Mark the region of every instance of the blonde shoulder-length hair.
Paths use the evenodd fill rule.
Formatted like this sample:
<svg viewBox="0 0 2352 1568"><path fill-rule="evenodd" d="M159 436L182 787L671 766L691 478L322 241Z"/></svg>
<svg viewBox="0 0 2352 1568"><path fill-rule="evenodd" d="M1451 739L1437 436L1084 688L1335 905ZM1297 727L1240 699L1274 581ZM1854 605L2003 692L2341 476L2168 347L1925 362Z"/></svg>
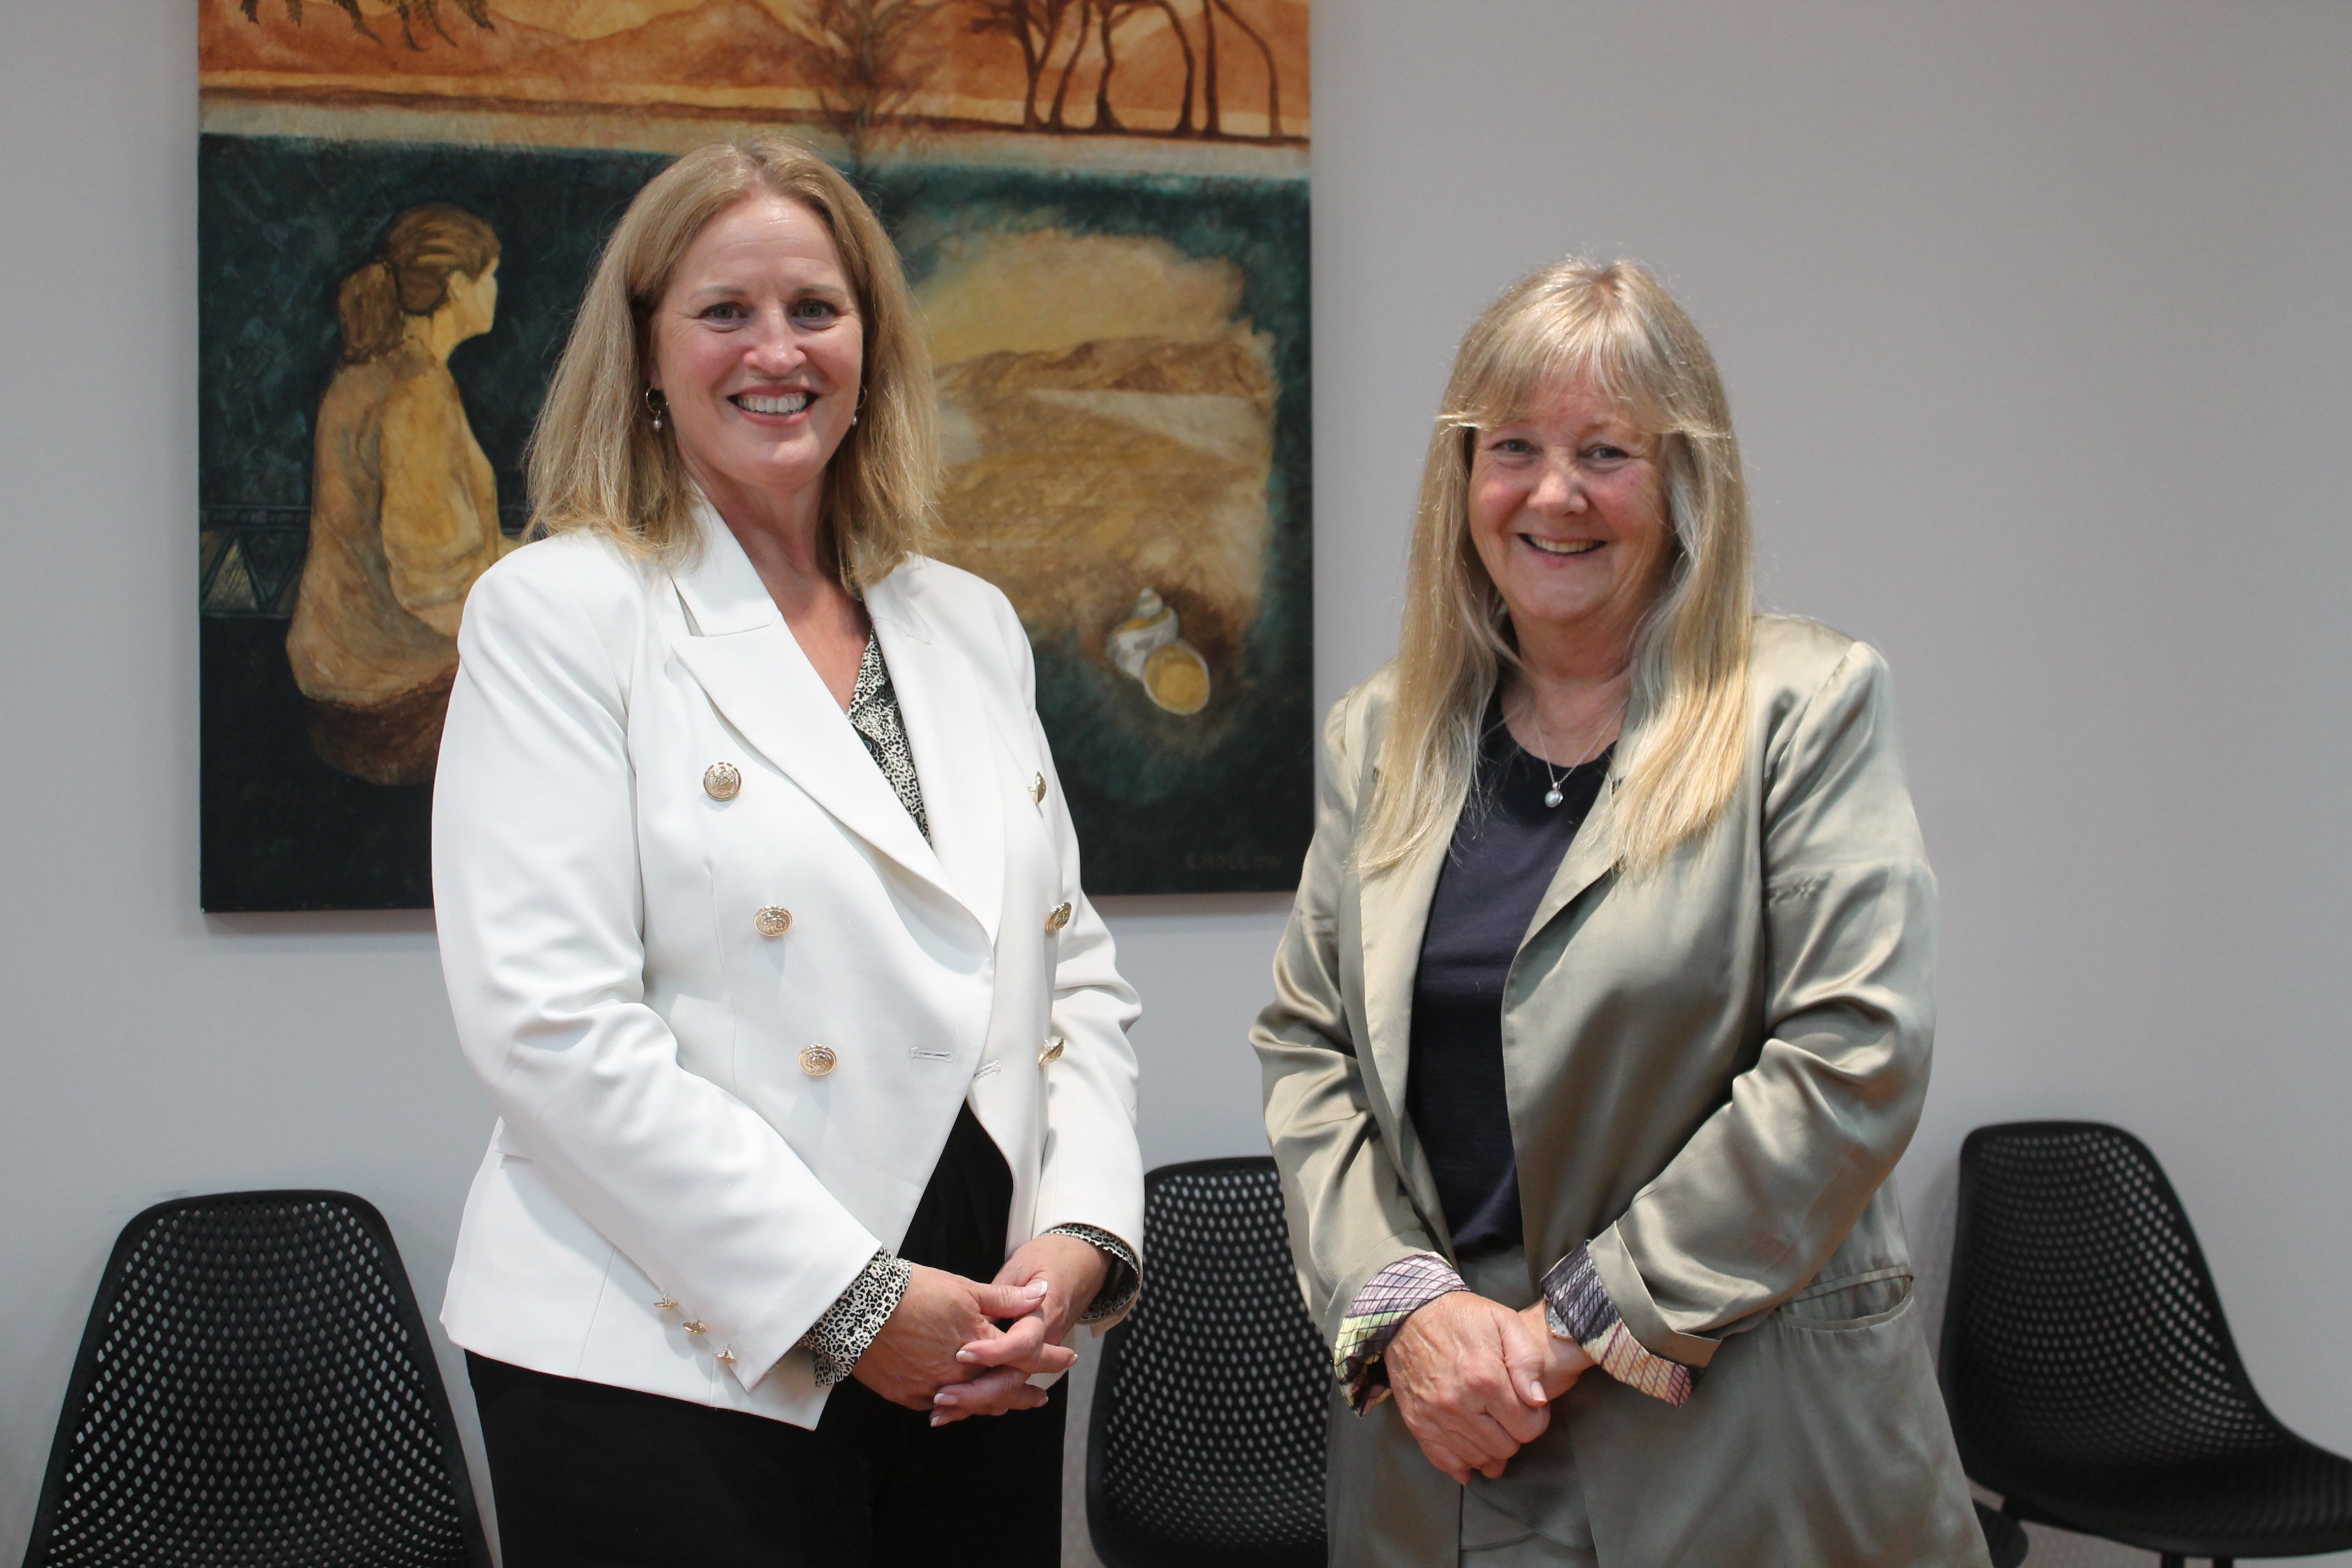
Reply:
<svg viewBox="0 0 2352 1568"><path fill-rule="evenodd" d="M1745 485L1726 395L1713 357L1691 320L1648 268L1625 259L1603 266L1572 256L1517 283L1478 318L1461 344L1429 448L1410 554L1402 649L1360 861L1367 869L1393 865L1452 826L1474 779L1480 723L1505 670L1518 664L1507 609L1478 555L1468 527L1469 477L1477 434L1526 414L1545 387L1572 376L1621 405L1660 442L1670 534L1666 583L1636 638L1612 817L1618 864L1634 873L1655 866L1679 844L1711 825L1733 795L1742 766L1752 610L1751 545Z"/></svg>
<svg viewBox="0 0 2352 1568"><path fill-rule="evenodd" d="M694 488L670 429L655 430L646 404L652 317L686 251L710 220L745 197L766 191L802 205L825 224L855 294L865 337L860 415L827 467L824 512L829 544L845 583L858 590L880 580L926 541L937 460L936 403L929 356L897 252L878 220L848 181L816 155L781 135L763 134L699 147L668 166L638 193L604 247L533 432L528 463L534 534L589 530L610 536L633 553L675 559L692 551Z"/></svg>

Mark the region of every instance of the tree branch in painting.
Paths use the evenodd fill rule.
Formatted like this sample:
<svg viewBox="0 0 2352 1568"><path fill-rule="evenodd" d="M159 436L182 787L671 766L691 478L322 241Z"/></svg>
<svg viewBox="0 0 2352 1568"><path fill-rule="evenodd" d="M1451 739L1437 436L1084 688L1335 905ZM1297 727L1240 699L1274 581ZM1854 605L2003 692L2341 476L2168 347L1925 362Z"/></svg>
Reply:
<svg viewBox="0 0 2352 1568"><path fill-rule="evenodd" d="M1220 82L1220 19L1238 31L1256 48L1265 65L1267 94L1267 141L1283 141L1279 63L1267 34L1238 9L1233 0L1198 0L1199 46L1174 0L959 0L969 14L969 32L1003 34L1021 49L1024 76L1023 129L1063 132L1143 133L1227 139ZM1164 132L1142 132L1119 118L1113 82L1118 68L1117 33L1122 25L1142 13L1160 12L1183 59L1184 76L1181 101L1175 124ZM1073 125L1067 118L1068 101L1092 43L1097 63L1094 119L1088 125ZM1053 79L1053 96L1042 109L1038 100L1049 74ZM1204 119L1196 124L1193 103L1197 89ZM1075 22L1066 36L1064 23Z"/></svg>
<svg viewBox="0 0 2352 1568"><path fill-rule="evenodd" d="M1069 53L1063 65L1050 110L1046 118L1045 128L1058 132L1071 129L1065 119L1066 103L1071 83L1086 45L1087 26L1096 0L1078 0L1078 9Z"/></svg>
<svg viewBox="0 0 2352 1568"><path fill-rule="evenodd" d="M1098 46L1102 62L1097 79L1096 110L1093 129L1098 132L1116 132L1126 129L1118 120L1110 100L1109 88L1117 66L1113 33L1118 22L1144 4L1146 0L1101 0L1098 11Z"/></svg>
<svg viewBox="0 0 2352 1568"><path fill-rule="evenodd" d="M1279 73L1273 51L1265 37L1238 14L1228 0L1203 0L1203 13L1213 38L1214 21L1211 12L1221 12L1257 46L1263 57L1267 78L1268 107L1267 141L1280 140ZM1213 77L1214 55L1213 47L1211 55Z"/></svg>
<svg viewBox="0 0 2352 1568"><path fill-rule="evenodd" d="M1211 138L1220 138L1223 135L1219 89L1219 58L1218 40L1213 0L1200 0L1202 23L1203 27L1203 78L1204 134Z"/></svg>
<svg viewBox="0 0 2352 1568"><path fill-rule="evenodd" d="M870 160L886 142L903 139L909 132L903 111L938 62L936 50L923 46L922 28L946 0L802 0L801 14L793 34L800 65L816 90L824 121L845 143L852 177L862 178Z"/></svg>
<svg viewBox="0 0 2352 1568"><path fill-rule="evenodd" d="M1111 85L1118 63L1113 37L1120 25L1140 12L1158 11L1166 16L1170 32L1181 52L1184 63L1184 78L1179 118L1166 134L1190 137L1193 132L1192 100L1196 77L1196 60L1191 41L1171 0L1101 0L1097 14L1101 68L1097 79L1096 111L1093 131L1121 133L1131 130L1118 118L1111 98Z"/></svg>
<svg viewBox="0 0 2352 1568"><path fill-rule="evenodd" d="M1180 45L1184 63L1184 79L1181 108L1179 119L1171 132L1177 135L1191 135L1194 129L1192 106L1196 71L1196 59L1192 43L1171 0L1152 0L1167 18L1171 33Z"/></svg>
<svg viewBox="0 0 2352 1568"><path fill-rule="evenodd" d="M973 34L1001 33L1014 39L1021 50L1026 79L1023 129L1036 130L1046 128L1037 110L1037 96L1048 58L1056 43L1062 22L1070 8L1070 0L963 0L973 14L967 26Z"/></svg>
<svg viewBox="0 0 2352 1568"><path fill-rule="evenodd" d="M438 0L393 0L393 8L401 25L404 41L410 50L423 50L415 37L415 23L420 19L445 41L456 47L457 41L442 23ZM450 0L478 29L496 31L486 0ZM357 0L330 0L332 5L344 13L358 32L374 41L381 41L369 26ZM303 21L303 0L282 0L289 19L299 26ZM261 0L239 0L239 9L248 21L258 23Z"/></svg>

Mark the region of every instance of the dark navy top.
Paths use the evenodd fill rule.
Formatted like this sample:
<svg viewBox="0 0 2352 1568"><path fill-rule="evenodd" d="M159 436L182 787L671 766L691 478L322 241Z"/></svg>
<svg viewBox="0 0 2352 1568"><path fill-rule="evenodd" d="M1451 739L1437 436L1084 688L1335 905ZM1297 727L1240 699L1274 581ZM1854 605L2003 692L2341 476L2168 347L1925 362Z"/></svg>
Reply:
<svg viewBox="0 0 2352 1568"><path fill-rule="evenodd" d="M1507 1095L1500 1023L1504 987L1529 923L1606 777L1608 752L1559 778L1564 801L1556 808L1542 804L1556 771L1517 745L1495 707L1486 716L1474 784L1459 818L1432 900L1415 981L1411 1023L1407 1110L1433 1170L1455 1253L1517 1245L1523 1240L1517 1167Z"/></svg>

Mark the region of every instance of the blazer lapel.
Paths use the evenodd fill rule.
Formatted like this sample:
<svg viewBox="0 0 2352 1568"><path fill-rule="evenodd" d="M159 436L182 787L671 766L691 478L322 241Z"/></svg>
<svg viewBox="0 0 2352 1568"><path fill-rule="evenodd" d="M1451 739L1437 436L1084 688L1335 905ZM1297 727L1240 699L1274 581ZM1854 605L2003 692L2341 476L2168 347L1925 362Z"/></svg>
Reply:
<svg viewBox="0 0 2352 1568"><path fill-rule="evenodd" d="M1613 768L1600 792L1592 810L1581 825L1523 936L1521 946L1616 865L1619 858L1614 822L1616 801L1622 781Z"/></svg>
<svg viewBox="0 0 2352 1568"><path fill-rule="evenodd" d="M1432 899L1452 842L1453 823L1403 861L1363 878L1359 889L1366 1020L1374 1090L1386 1100L1391 1127L1398 1131L1392 1151L1399 1173L1415 1204L1434 1225L1442 1208L1432 1173L1406 1115L1412 996Z"/></svg>
<svg viewBox="0 0 2352 1568"><path fill-rule="evenodd" d="M898 702L920 784L934 849L953 888L995 941L1003 900L1005 836L1003 800L1003 779L981 689L967 661L933 638L931 629L912 598L909 568L902 567L869 590L866 600Z"/></svg>
<svg viewBox="0 0 2352 1568"><path fill-rule="evenodd" d="M725 718L748 742L843 825L913 875L953 898L956 894L940 864L808 659L733 535L708 507L703 507L701 550L690 568L672 574L678 595L693 623L674 646L678 656Z"/></svg>

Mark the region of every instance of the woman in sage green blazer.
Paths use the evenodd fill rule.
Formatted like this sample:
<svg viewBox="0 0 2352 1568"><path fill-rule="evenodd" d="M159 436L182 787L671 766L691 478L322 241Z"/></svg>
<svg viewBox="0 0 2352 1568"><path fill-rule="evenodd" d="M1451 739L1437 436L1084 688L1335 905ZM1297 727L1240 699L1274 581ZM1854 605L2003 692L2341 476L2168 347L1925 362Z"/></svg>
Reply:
<svg viewBox="0 0 2352 1568"><path fill-rule="evenodd" d="M1891 1173L1916 1124L1928 1076L1935 889L1905 784L1887 669L1872 648L1811 622L1752 615L1745 491L1721 381L1696 328L1644 268L1570 259L1521 282L1474 325L1459 354L1425 470L1400 658L1339 702L1328 720L1318 830L1276 968L1276 997L1253 1029L1301 1284L1341 1379L1329 1439L1332 1562L1350 1564L1903 1565L1986 1562L1910 1292L1911 1260Z"/></svg>

